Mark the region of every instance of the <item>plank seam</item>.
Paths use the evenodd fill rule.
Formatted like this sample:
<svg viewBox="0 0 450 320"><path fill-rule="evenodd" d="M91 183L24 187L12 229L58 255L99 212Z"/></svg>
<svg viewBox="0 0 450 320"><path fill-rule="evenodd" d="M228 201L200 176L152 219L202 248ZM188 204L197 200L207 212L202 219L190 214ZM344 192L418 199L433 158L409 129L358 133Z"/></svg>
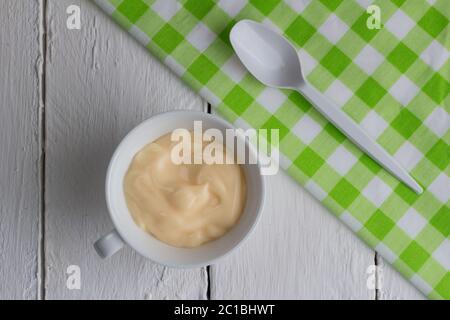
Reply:
<svg viewBox="0 0 450 320"><path fill-rule="evenodd" d="M374 259L375 271L376 269L375 276L375 282L376 284L375 289L375 293L374 300L380 300L380 288L377 286L379 286L380 276L382 276L378 273L383 271L379 268L379 257L377 252L375 251Z"/></svg>
<svg viewBox="0 0 450 320"><path fill-rule="evenodd" d="M211 282L210 271L210 267L209 264L206 268L207 283L206 298L207 300L211 300ZM211 105L210 103L207 103L206 108L206 112L210 114L211 114L212 110Z"/></svg>
<svg viewBox="0 0 450 320"><path fill-rule="evenodd" d="M38 255L38 300L45 300L46 296L45 283L46 279L45 268L45 213L46 207L45 205L46 169L46 88L47 48L47 0L41 0L40 21L40 51L41 59L39 83L39 94L40 98L39 111L39 148L40 152L39 163L39 168L40 176L39 180L40 192L39 198L40 204L40 213Z"/></svg>

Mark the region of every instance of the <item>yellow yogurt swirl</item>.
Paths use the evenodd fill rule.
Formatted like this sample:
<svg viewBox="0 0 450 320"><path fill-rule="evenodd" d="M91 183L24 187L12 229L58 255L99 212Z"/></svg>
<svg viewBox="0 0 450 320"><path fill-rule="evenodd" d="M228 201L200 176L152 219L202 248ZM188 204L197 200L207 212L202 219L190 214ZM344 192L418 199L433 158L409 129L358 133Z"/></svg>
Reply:
<svg viewBox="0 0 450 320"><path fill-rule="evenodd" d="M123 186L127 205L132 216L137 225L158 239L170 245L178 247L195 247L220 237L236 224L242 214L246 200L246 183L244 173L239 164L175 164L171 158L171 150L178 143L172 141L170 133L147 145L136 154L125 176ZM227 149L223 146L223 151L227 157ZM208 143L203 143L203 150Z"/></svg>

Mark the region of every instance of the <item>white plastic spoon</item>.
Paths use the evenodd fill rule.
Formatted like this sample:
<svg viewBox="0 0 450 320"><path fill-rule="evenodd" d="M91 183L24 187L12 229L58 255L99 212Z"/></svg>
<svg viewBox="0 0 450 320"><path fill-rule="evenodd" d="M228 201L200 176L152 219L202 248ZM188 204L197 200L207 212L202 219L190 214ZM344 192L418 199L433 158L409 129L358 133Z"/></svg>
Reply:
<svg viewBox="0 0 450 320"><path fill-rule="evenodd" d="M294 47L284 37L262 24L249 20L241 20L232 29L230 33L230 41L238 57L250 72L261 82L268 86L273 87L293 89L299 92L314 105L316 109L346 135L352 141L383 167L413 190L419 194L423 192L422 188L395 159L365 133L356 123L320 92L306 82L301 69L300 59Z"/></svg>

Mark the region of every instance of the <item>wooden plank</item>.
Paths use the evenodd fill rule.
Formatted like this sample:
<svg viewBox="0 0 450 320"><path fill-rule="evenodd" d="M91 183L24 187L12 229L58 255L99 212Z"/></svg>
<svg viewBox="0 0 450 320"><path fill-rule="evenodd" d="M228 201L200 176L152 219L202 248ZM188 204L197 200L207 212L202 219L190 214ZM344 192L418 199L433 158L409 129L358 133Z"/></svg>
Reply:
<svg viewBox="0 0 450 320"><path fill-rule="evenodd" d="M39 244L40 230L39 226L40 204L40 149L39 110L41 105L40 88L42 62L40 44L40 2L7 0L0 3L0 150L0 299L37 299L39 295Z"/></svg>
<svg viewBox="0 0 450 320"><path fill-rule="evenodd" d="M151 263L127 247L108 260L101 260L93 250L92 244L99 236L111 230L113 226L106 209L104 194L104 182L107 165L116 146L126 133L143 120L156 113L176 109L191 109L202 110L204 102L185 86L142 47L98 9L91 1L59 0L49 0L48 7L49 34L48 41L47 144L46 227L46 299L73 299L77 298L94 299L139 299L172 298L205 299L207 290L207 274L205 269L180 270L167 268ZM66 7L73 4L81 6L82 30L66 30ZM68 290L66 286L66 270L69 265L78 265L81 270L81 290Z"/></svg>
<svg viewBox="0 0 450 320"><path fill-rule="evenodd" d="M374 252L367 247L339 221L309 194L284 173L281 172L275 176L267 177L267 195L265 209L261 220L254 233L242 247L236 252L217 265L211 267L211 298L216 299L228 298L236 299L375 299L375 291L367 287L367 268L374 263Z"/></svg>

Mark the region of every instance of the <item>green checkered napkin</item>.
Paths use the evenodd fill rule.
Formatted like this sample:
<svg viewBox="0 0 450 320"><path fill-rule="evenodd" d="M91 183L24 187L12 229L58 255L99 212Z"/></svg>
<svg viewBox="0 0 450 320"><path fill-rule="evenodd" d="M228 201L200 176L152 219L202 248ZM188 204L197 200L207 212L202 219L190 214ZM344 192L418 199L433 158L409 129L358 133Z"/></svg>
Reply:
<svg viewBox="0 0 450 320"><path fill-rule="evenodd" d="M429 297L450 299L450 178L449 82L450 72L450 32L449 24L450 0L382 0L378 1L364 0L223 0L214 2L210 0L95 0L95 2L208 101L226 118L240 128L280 128L281 166L372 247ZM286 36L299 50L305 72L310 83L332 99L406 168L425 190L421 196L417 195L385 171L350 142L318 113L300 94L291 91L267 88L248 74L233 53L228 37L231 27L239 20L245 18L264 22ZM372 2L381 8L381 29L368 30L366 9Z"/></svg>

